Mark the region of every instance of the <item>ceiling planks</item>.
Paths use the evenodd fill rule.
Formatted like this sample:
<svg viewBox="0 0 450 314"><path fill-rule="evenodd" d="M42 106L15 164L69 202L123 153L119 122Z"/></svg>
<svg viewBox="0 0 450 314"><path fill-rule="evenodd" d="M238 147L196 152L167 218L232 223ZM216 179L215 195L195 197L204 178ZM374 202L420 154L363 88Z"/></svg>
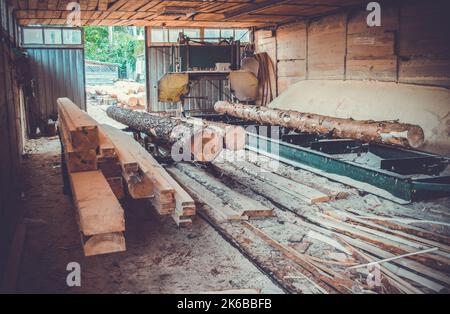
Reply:
<svg viewBox="0 0 450 314"><path fill-rule="evenodd" d="M301 18L322 15L331 13L346 6L365 5L367 1L363 0L238 0L185 0L179 1L163 0L78 0L81 10L81 25L125 25L178 27L182 26L201 27L262 27L285 23L295 18ZM16 7L16 16L20 25L41 24L63 24L67 15L71 11L66 10L68 3L75 0L18 0Z"/></svg>

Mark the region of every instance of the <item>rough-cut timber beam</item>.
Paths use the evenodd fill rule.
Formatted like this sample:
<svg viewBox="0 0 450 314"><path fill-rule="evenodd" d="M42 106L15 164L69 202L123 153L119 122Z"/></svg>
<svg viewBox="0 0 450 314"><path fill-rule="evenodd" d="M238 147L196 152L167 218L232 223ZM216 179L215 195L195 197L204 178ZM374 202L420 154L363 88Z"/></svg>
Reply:
<svg viewBox="0 0 450 314"><path fill-rule="evenodd" d="M248 14L263 10L274 6L278 6L283 4L284 3L290 1L288 0L270 0L257 4L253 4L248 7L244 7L244 8L229 12L225 14L225 19L237 18L238 17Z"/></svg>
<svg viewBox="0 0 450 314"><path fill-rule="evenodd" d="M346 119L288 110L289 111L256 106L239 104L232 104L222 101L215 103L214 109L219 113L226 114L246 120L265 124L276 125L294 129L303 132L319 134L330 134L335 137L342 138L347 138L371 142L378 142L416 148L420 147L424 142L424 132L420 126L392 121L378 121Z"/></svg>
<svg viewBox="0 0 450 314"><path fill-rule="evenodd" d="M181 154L180 149L184 152L186 148L189 148L191 153L196 161L207 162L214 160L223 149L223 140L222 131L212 126L201 126L184 122L178 119L174 119L169 117L163 117L144 112L138 112L116 106L110 106L107 110L107 115L117 121L134 129L145 133L154 138L159 142L166 145L171 145L172 152Z"/></svg>
<svg viewBox="0 0 450 314"><path fill-rule="evenodd" d="M108 5L110 1L108 0L99 0L97 9L101 11L107 10L108 9Z"/></svg>

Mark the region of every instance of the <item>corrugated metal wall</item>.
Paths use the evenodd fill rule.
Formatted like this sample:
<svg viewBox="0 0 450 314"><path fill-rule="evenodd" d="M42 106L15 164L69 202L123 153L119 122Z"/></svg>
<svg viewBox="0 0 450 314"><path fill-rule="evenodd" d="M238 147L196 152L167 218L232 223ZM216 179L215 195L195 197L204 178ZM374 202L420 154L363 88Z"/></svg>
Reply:
<svg viewBox="0 0 450 314"><path fill-rule="evenodd" d="M169 46L152 46L147 48L147 53L148 75L147 86L149 102L149 111L168 111L176 109L177 105L174 103L164 103L158 102L158 81L164 74L170 72L172 59L172 48ZM210 81L201 81L193 82L190 93L187 97L202 97L200 98L191 98L185 101L185 110L206 112L212 110L215 102L219 100L223 100L230 97L226 82L218 80L214 80Z"/></svg>
<svg viewBox="0 0 450 314"><path fill-rule="evenodd" d="M36 80L37 84L38 98L38 103L42 117L46 120L51 116L57 114L56 99L62 97L68 97L81 108L86 110L85 84L84 61L84 53L83 49L39 48L27 49L30 56L33 76Z"/></svg>

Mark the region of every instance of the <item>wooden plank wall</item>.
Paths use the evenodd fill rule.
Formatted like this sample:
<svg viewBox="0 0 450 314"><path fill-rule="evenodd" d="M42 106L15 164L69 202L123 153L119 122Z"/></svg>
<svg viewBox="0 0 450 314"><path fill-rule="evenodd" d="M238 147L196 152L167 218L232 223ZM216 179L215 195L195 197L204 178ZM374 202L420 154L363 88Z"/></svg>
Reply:
<svg viewBox="0 0 450 314"><path fill-rule="evenodd" d="M306 26L304 22L299 24L294 24L282 27L277 30L277 45L276 47L278 60L277 65L278 88L278 92L284 91L289 85L306 78L306 56L307 52L306 47Z"/></svg>
<svg viewBox="0 0 450 314"><path fill-rule="evenodd" d="M14 207L16 179L19 177L20 161L23 148L23 142L21 120L21 112L19 104L20 93L19 86L16 80L15 71L13 63L13 56L14 36L11 37L12 32L4 28L4 24L9 24L14 25L15 21L12 23L4 23L5 16L2 14L2 22L0 28L0 135L0 237L0 276L1 278L3 268L14 229L17 212ZM1 0L0 6L5 5L5 1Z"/></svg>
<svg viewBox="0 0 450 314"><path fill-rule="evenodd" d="M366 21L367 11L351 9L332 15L281 26L274 30L258 30L255 34L256 52L267 52L276 65L278 94L284 91L292 84L300 80L311 79L354 80L373 80L450 87L450 20L447 16L450 11L450 4L444 0L438 0L431 2L412 0L414 1L381 2L382 23L381 27L368 27Z"/></svg>

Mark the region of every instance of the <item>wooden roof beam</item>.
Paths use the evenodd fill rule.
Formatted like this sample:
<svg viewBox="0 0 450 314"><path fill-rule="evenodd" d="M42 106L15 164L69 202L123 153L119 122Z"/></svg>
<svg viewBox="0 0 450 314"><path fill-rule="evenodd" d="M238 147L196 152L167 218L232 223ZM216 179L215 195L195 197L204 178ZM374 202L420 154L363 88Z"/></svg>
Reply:
<svg viewBox="0 0 450 314"><path fill-rule="evenodd" d="M239 17L247 14L254 13L258 11L272 7L281 5L291 0L268 0L257 4L252 4L247 7L242 8L237 10L226 13L225 14L225 20L226 20Z"/></svg>
<svg viewBox="0 0 450 314"><path fill-rule="evenodd" d="M99 0L98 3L97 9L100 11L106 11L108 9L109 1L110 0Z"/></svg>

